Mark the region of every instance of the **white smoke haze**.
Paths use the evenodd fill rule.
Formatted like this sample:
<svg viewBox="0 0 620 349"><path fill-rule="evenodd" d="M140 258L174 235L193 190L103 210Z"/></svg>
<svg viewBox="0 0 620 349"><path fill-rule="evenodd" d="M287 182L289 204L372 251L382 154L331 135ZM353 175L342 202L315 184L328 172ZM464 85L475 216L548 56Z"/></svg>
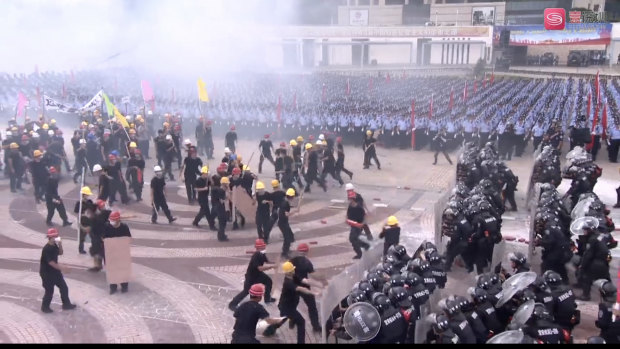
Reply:
<svg viewBox="0 0 620 349"><path fill-rule="evenodd" d="M243 70L260 70L264 68L266 46L264 42L272 37L269 27L282 23L288 23L295 15L294 2L285 0L247 0L239 1L217 0L32 0L1 0L0 5L0 72L17 73L31 73L37 64L40 71L57 71L103 69L114 67L127 67L160 75L193 76Z"/></svg>

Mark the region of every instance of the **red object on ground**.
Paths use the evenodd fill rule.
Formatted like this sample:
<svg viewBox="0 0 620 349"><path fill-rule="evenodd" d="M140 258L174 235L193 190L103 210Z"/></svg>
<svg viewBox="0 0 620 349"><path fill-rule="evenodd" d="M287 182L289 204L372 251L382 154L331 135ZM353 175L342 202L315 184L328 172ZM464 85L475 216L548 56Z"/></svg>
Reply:
<svg viewBox="0 0 620 349"><path fill-rule="evenodd" d="M504 239L508 241L513 241L517 239L513 236L504 236Z"/></svg>
<svg viewBox="0 0 620 349"><path fill-rule="evenodd" d="M518 242L523 242L526 240L524 238L520 238L519 237Z"/></svg>
<svg viewBox="0 0 620 349"><path fill-rule="evenodd" d="M381 201L381 199L379 198L374 198L374 201Z"/></svg>
<svg viewBox="0 0 620 349"><path fill-rule="evenodd" d="M323 224L327 224L327 222L328 221L324 220L319 221Z"/></svg>
<svg viewBox="0 0 620 349"><path fill-rule="evenodd" d="M309 244L312 245L318 245L318 242L316 241L310 241Z"/></svg>
<svg viewBox="0 0 620 349"><path fill-rule="evenodd" d="M252 254L257 251L253 250L246 250L246 254Z"/></svg>
<svg viewBox="0 0 620 349"><path fill-rule="evenodd" d="M408 187L404 187L405 190L409 190L412 188Z"/></svg>

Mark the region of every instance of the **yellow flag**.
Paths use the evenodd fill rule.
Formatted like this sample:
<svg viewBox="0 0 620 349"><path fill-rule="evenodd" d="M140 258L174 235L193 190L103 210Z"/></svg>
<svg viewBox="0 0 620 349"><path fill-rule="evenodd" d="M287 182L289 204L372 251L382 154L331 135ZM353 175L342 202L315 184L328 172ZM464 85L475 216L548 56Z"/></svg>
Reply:
<svg viewBox="0 0 620 349"><path fill-rule="evenodd" d="M114 114L116 121L117 122L121 124L124 128L129 128L130 126L128 122L124 116L122 115L118 109L119 108L114 107Z"/></svg>
<svg viewBox="0 0 620 349"><path fill-rule="evenodd" d="M204 81L203 80L199 78L197 83L198 85L198 96L200 101L203 102L209 102L209 97L206 89L206 85Z"/></svg>

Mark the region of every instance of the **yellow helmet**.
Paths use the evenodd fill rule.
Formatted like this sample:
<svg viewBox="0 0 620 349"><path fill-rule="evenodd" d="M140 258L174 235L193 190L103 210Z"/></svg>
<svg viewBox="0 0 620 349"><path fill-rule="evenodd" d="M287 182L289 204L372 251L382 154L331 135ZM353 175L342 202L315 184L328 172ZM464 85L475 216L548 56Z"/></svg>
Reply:
<svg viewBox="0 0 620 349"><path fill-rule="evenodd" d="M135 124L134 123L130 123L130 128L133 129L135 128ZM135 133L135 130L134 131Z"/></svg>
<svg viewBox="0 0 620 349"><path fill-rule="evenodd" d="M311 143L307 143L305 146L305 149L308 150L312 148L312 144Z"/></svg>
<svg viewBox="0 0 620 349"><path fill-rule="evenodd" d="M81 193L82 195L86 195L91 196L92 194L91 189L87 186L81 188Z"/></svg>
<svg viewBox="0 0 620 349"><path fill-rule="evenodd" d="M290 142L290 145L293 146L297 146L297 144L296 140L292 139Z"/></svg>
<svg viewBox="0 0 620 349"><path fill-rule="evenodd" d="M88 122L86 121L84 121L80 124L83 126L88 126ZM45 126L44 124L43 126Z"/></svg>
<svg viewBox="0 0 620 349"><path fill-rule="evenodd" d="M230 181L228 177L222 177L220 183L223 184L230 184Z"/></svg>
<svg viewBox="0 0 620 349"><path fill-rule="evenodd" d="M370 136L371 134L372 136L372 131L371 130L367 130L366 133L366 135Z"/></svg>
<svg viewBox="0 0 620 349"><path fill-rule="evenodd" d="M242 171L250 171L250 167L247 165L243 165L242 169L244 170Z"/></svg>
<svg viewBox="0 0 620 349"><path fill-rule="evenodd" d="M142 115L138 114L136 117L136 119L142 119Z"/></svg>
<svg viewBox="0 0 620 349"><path fill-rule="evenodd" d="M389 216L387 220L387 225L390 226L398 225L398 221L396 217L394 216Z"/></svg>
<svg viewBox="0 0 620 349"><path fill-rule="evenodd" d="M103 119L102 118L98 118L96 119L97 123L102 123L103 121Z"/></svg>
<svg viewBox="0 0 620 349"><path fill-rule="evenodd" d="M265 186L263 182L259 181L256 184L256 190L260 190L265 189Z"/></svg>
<svg viewBox="0 0 620 349"><path fill-rule="evenodd" d="M304 140L305 139L301 136L298 136L296 139L297 142L303 142Z"/></svg>
<svg viewBox="0 0 620 349"><path fill-rule="evenodd" d="M295 266L289 261L288 261L284 263L283 262L282 269L284 273L290 273L295 271Z"/></svg>
<svg viewBox="0 0 620 349"><path fill-rule="evenodd" d="M169 127L169 123L168 122L164 122L163 125L163 127Z"/></svg>
<svg viewBox="0 0 620 349"><path fill-rule="evenodd" d="M273 188L276 188L280 186L280 184L278 180L276 179L275 179L271 181L271 184Z"/></svg>
<svg viewBox="0 0 620 349"><path fill-rule="evenodd" d="M35 156L33 157L38 157L42 156L42 152L39 150L34 150L33 155Z"/></svg>
<svg viewBox="0 0 620 349"><path fill-rule="evenodd" d="M49 125L48 124L44 124L43 123L42 128L46 130L49 129Z"/></svg>
<svg viewBox="0 0 620 349"><path fill-rule="evenodd" d="M50 122L51 124L55 124L56 122L56 120L55 119L51 119Z"/></svg>
<svg viewBox="0 0 620 349"><path fill-rule="evenodd" d="M201 174L205 174L209 172L209 170L208 166L203 166L201 169Z"/></svg>
<svg viewBox="0 0 620 349"><path fill-rule="evenodd" d="M134 142L130 142L129 147L132 148L137 148L137 144Z"/></svg>
<svg viewBox="0 0 620 349"><path fill-rule="evenodd" d="M240 162L241 162L243 158L242 157L241 155L237 155L237 161Z"/></svg>
<svg viewBox="0 0 620 349"><path fill-rule="evenodd" d="M322 143L323 145L327 145L327 141L325 140L323 140Z"/></svg>
<svg viewBox="0 0 620 349"><path fill-rule="evenodd" d="M19 145L17 143L13 142L11 143L10 144L10 149L18 149L19 147Z"/></svg>
<svg viewBox="0 0 620 349"><path fill-rule="evenodd" d="M132 128L129 130L129 134L135 134L136 132L136 130Z"/></svg>
<svg viewBox="0 0 620 349"><path fill-rule="evenodd" d="M295 196L295 189L291 188L289 188L286 192L286 196L292 197Z"/></svg>
<svg viewBox="0 0 620 349"><path fill-rule="evenodd" d="M14 132L18 131L18 128L14 126L14 127L11 128L11 131Z"/></svg>

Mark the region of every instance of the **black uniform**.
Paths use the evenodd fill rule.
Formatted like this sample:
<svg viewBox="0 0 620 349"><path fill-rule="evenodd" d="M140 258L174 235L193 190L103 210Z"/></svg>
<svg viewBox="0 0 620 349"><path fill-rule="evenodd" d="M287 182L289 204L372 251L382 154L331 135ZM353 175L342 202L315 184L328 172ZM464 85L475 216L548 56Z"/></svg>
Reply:
<svg viewBox="0 0 620 349"><path fill-rule="evenodd" d="M315 181L322 187L324 191L327 191L324 181L318 176L319 157L317 151L310 151L308 154L306 174L305 175L305 179L306 183L305 192L310 192L310 185Z"/></svg>
<svg viewBox="0 0 620 349"><path fill-rule="evenodd" d="M214 216L215 212L211 212L209 205L209 180L201 177L196 180L195 187L199 189L207 188L207 190L202 191L198 191L198 202L200 206L200 210L194 219L193 225L198 225L198 224L202 218L206 218L211 229L215 231L215 227Z"/></svg>
<svg viewBox="0 0 620 349"><path fill-rule="evenodd" d="M271 198L269 192L258 193L257 191L256 196L257 207L256 216L256 222L258 237L263 240L267 243L269 239L270 229L271 228L270 221L270 209L269 202Z"/></svg>
<svg viewBox="0 0 620 349"><path fill-rule="evenodd" d="M381 317L381 327L379 332L376 337L371 340L370 343L375 344L389 344L404 343L407 332L408 324L400 310L392 307L390 307L382 312Z"/></svg>
<svg viewBox="0 0 620 349"><path fill-rule="evenodd" d="M32 176L34 193L35 199L38 203L39 201L44 199L44 195L46 190L46 185L49 174L47 170L47 163L42 160L38 161L32 161L30 164L30 169Z"/></svg>
<svg viewBox="0 0 620 349"><path fill-rule="evenodd" d="M84 222L90 219L84 214L88 211L94 213L96 209L96 205L89 198L88 200L81 200L82 204L81 211L80 210L80 201L76 202L74 209L74 213L82 215L81 221L81 225L88 226L90 225L89 222ZM78 251L81 253L86 253L84 249L84 244L85 238L88 232L80 227L79 228L80 233L79 238L79 244Z"/></svg>
<svg viewBox="0 0 620 349"><path fill-rule="evenodd" d="M227 132L225 136L225 147L227 147L232 151L230 152L235 153L236 149L237 136L236 132L231 130L232 131Z"/></svg>
<svg viewBox="0 0 620 349"><path fill-rule="evenodd" d="M58 287L60 292L63 307L71 305L68 292L68 288L61 271L52 267L48 262L53 262L58 263L59 248L56 244L52 245L48 243L43 248L40 263L40 276L42 280L42 284L45 291L42 302L41 310L45 311L50 309L50 305L54 294L54 287Z"/></svg>
<svg viewBox="0 0 620 349"><path fill-rule="evenodd" d="M570 249L570 245L568 240L560 230L551 228L544 231L540 240L540 244L543 248L542 257L542 263L541 267L542 271L552 270L558 273L566 284L568 281L568 276L565 264L572 258L572 253Z"/></svg>
<svg viewBox="0 0 620 349"><path fill-rule="evenodd" d="M343 146L340 142L337 145L337 157L335 167L335 171L338 175L340 178L340 173L341 171L345 173L352 179L353 173L344 167L344 165L345 155Z"/></svg>
<svg viewBox="0 0 620 349"><path fill-rule="evenodd" d="M610 255L609 250L604 240L604 236L599 234L589 233L591 234L588 239L586 249L583 255L579 269L579 277L583 290L583 295L589 298L591 286L593 281L599 279L603 279L610 280L609 267L609 259Z"/></svg>
<svg viewBox="0 0 620 349"><path fill-rule="evenodd" d="M567 332L557 325L549 321L545 320L536 320L534 325L522 327L522 330L525 334L537 340L542 344L568 344L570 340L567 340Z"/></svg>
<svg viewBox="0 0 620 349"><path fill-rule="evenodd" d="M399 244L399 240L401 228L398 226L389 226L385 227L379 235L379 238L385 238L384 242L383 255L385 256L390 246Z"/></svg>
<svg viewBox="0 0 620 349"><path fill-rule="evenodd" d="M290 261L295 267L295 274L296 278L294 278L295 281L299 281L308 278L310 273L312 273L315 271L312 263L307 257L303 256L295 256ZM319 321L318 313L315 296L311 294L305 294L299 294L304 301L308 309L308 314L310 318L311 324L315 331L320 331L321 327ZM310 286L300 282L298 282L298 286L310 288Z"/></svg>
<svg viewBox="0 0 620 349"><path fill-rule="evenodd" d="M368 250L370 246L368 243L364 242L359 239L363 229L351 226L350 229L349 240L356 254L356 258L361 258L362 253L361 248ZM363 223L366 214L364 208L359 204L356 206L349 205L347 212L347 219L359 223Z"/></svg>
<svg viewBox="0 0 620 349"><path fill-rule="evenodd" d="M374 160L379 170L382 168L376 154L376 139L371 136L367 136L364 140L363 146L364 154L364 160L363 165L365 170L369 168L371 159Z"/></svg>
<svg viewBox="0 0 620 349"><path fill-rule="evenodd" d="M214 186L211 189L211 202L213 210L213 218L217 217L218 221L218 232L217 236L219 241L227 241L228 239L225 233L226 224L228 220L226 208L224 202L226 198L226 194L223 188Z"/></svg>
<svg viewBox="0 0 620 349"><path fill-rule="evenodd" d="M580 322L580 312L577 308L577 306L573 292L568 286L563 285L551 286L551 294L553 298L553 308L552 312L555 323L570 331Z"/></svg>
<svg viewBox="0 0 620 349"><path fill-rule="evenodd" d="M242 304L235 310L234 315L236 319L233 330L231 344L261 344L256 338L256 328L258 321L269 317L269 314L262 305L257 302L250 301Z"/></svg>
<svg viewBox="0 0 620 349"><path fill-rule="evenodd" d="M278 227L281 231L284 240L282 248L282 255L287 257L289 252L291 243L295 241L293 232L290 226L288 216L286 216L286 213L290 212L291 208L290 203L286 198L281 204L279 208L278 215Z"/></svg>
<svg viewBox="0 0 620 349"><path fill-rule="evenodd" d="M452 265L454 260L458 255L462 256L469 271L473 270L472 260L473 256L467 253L468 247L468 239L472 236L474 229L470 223L464 215L458 214L453 221L451 232L450 241L447 247L445 264L446 268L446 271L450 271Z"/></svg>
<svg viewBox="0 0 620 349"><path fill-rule="evenodd" d="M15 193L17 189L22 189L21 185L22 181L25 171L25 163L20 152L11 150L8 156L9 166L10 186L11 192Z"/></svg>
<svg viewBox="0 0 620 349"><path fill-rule="evenodd" d="M270 163L275 166L274 160L271 153L273 146L271 140L267 139L263 139L259 144L259 146L261 153L259 160L258 171L259 174L262 173L262 165L265 159L269 160Z"/></svg>
<svg viewBox="0 0 620 349"><path fill-rule="evenodd" d="M121 165L120 161L116 161L114 164L108 167L108 173L111 178L110 185L110 195L109 200L110 204L116 201L116 194L117 190L120 194L122 204L128 204L129 200L127 193L127 188L122 174Z"/></svg>
<svg viewBox="0 0 620 349"><path fill-rule="evenodd" d="M151 188L153 192L153 207L151 221L153 223L157 223L158 213L161 208L170 222L172 222L173 218L168 207L165 196L164 192L164 188L166 183L164 177L160 178L156 176L152 178L151 183Z"/></svg>
<svg viewBox="0 0 620 349"><path fill-rule="evenodd" d="M475 232L472 238L472 242L475 244L476 248L475 262L478 274L483 273L483 269L491 262L493 252L494 244L501 241L501 235L499 231L499 224L496 218L488 212L483 212L474 217L472 224Z"/></svg>
<svg viewBox="0 0 620 349"><path fill-rule="evenodd" d="M88 169L88 167L86 159L86 148L80 148L76 150L75 158L75 162L74 169L75 173L73 177L75 183L77 183L77 179L82 175L83 168L86 174L86 169Z"/></svg>
<svg viewBox="0 0 620 349"><path fill-rule="evenodd" d="M252 256L245 275L244 289L233 298L229 304L229 308L233 309L247 296L252 285L257 283L261 283L265 285L265 301L271 301L272 281L270 277L258 268L269 262L264 251L256 251Z"/></svg>
<svg viewBox="0 0 620 349"><path fill-rule="evenodd" d="M503 331L503 327L497 316L495 308L491 302L487 300L476 305L476 312L480 317L485 326L491 333L493 335L497 334Z"/></svg>
<svg viewBox="0 0 620 349"><path fill-rule="evenodd" d="M305 321L302 315L296 310L299 303L300 296L298 291L296 289L299 283L292 279L294 278L285 277L283 284L281 296L278 306L280 312L280 316L285 316L297 326L297 344L305 344Z"/></svg>
<svg viewBox="0 0 620 349"><path fill-rule="evenodd" d="M444 155L449 164L452 165L452 162L447 152L446 153L447 143L447 137L444 131L441 131L435 136L433 140L435 147L436 151L434 155L434 161L433 165L437 164L437 159L440 152Z"/></svg>
<svg viewBox="0 0 620 349"><path fill-rule="evenodd" d="M598 318L595 322L596 327L600 328L600 336L605 340L607 344L620 344L620 317L617 316L613 316L613 312L612 308L613 304L605 303L600 303L599 306Z"/></svg>
<svg viewBox="0 0 620 349"><path fill-rule="evenodd" d="M144 174L145 162L142 158L138 159L133 157L128 160L126 174L126 179L129 181L130 185L134 192L137 202L142 201L142 193L144 184L144 180L143 176Z"/></svg>
<svg viewBox="0 0 620 349"><path fill-rule="evenodd" d="M196 180L197 176L200 176L200 171L203 164L201 159L197 157L195 158L189 156L184 159L184 179L186 190L187 195L189 203L192 204L196 199L196 190L195 192L196 184Z"/></svg>
<svg viewBox="0 0 620 349"><path fill-rule="evenodd" d="M45 197L46 197L46 204L48 212L47 215L46 222L48 225L52 225L52 219L57 209L60 216L63 221L63 225L67 225L70 224L67 217L66 210L62 201L58 193L58 179L54 178L48 178Z"/></svg>

